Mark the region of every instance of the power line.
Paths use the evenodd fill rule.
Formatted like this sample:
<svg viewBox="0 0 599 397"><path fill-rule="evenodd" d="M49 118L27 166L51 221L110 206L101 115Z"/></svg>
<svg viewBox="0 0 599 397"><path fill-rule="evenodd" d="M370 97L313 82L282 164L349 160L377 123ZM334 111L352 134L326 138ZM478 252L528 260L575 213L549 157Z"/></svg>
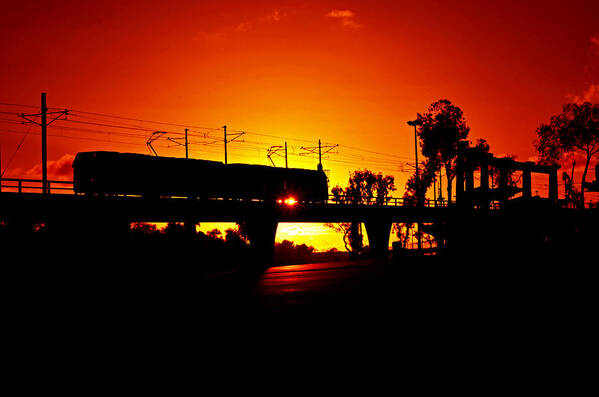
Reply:
<svg viewBox="0 0 599 397"><path fill-rule="evenodd" d="M210 145L223 140L212 133L221 129L190 124L175 123L114 115L103 113L78 110L69 110L69 120L60 120L69 123L107 128L106 132L102 131L60 125L56 127L89 133L114 135L134 139L147 139L147 133L152 133L158 129L150 126L128 123L121 121L133 121L137 123L144 123L183 127L191 129L189 137L203 138L205 142L191 141L193 145ZM341 164L347 164L397 165L401 172L408 172L401 169L408 163L403 159L409 159L408 157L350 146L342 144L336 144L338 148L370 154L372 156L366 156L349 152L343 152L337 153L338 159L326 159ZM245 140L243 145L236 145L236 150L255 151L262 150L262 154L266 148L256 145L274 146L284 139L294 142L305 142L314 143L315 141L306 139L286 137L262 132L230 129L229 131L235 133L242 133L276 139L278 142L263 142L256 140ZM58 135L51 135L64 138L110 142L141 146L143 143L126 142L114 140L104 140L87 137L76 137L69 135ZM11 106L36 107L31 105L22 105L7 103L0 103ZM164 131L170 134L177 135L183 135L182 131ZM131 133L110 131L111 129L127 130ZM290 155L297 156L292 145ZM210 153L215 151L203 149L202 152ZM17 115L19 113L5 112L5 114ZM198 129L206 131L196 131L192 129ZM308 152L304 156L311 157Z"/></svg>
<svg viewBox="0 0 599 397"><path fill-rule="evenodd" d="M128 117L118 116L100 113L83 111L81 110L72 109L72 111L80 113L89 114L99 116L124 120L142 122L156 124L175 126L186 128L192 128L205 129L217 131L221 128L205 127L186 124L181 124L165 122L148 120L141 119Z"/></svg>
<svg viewBox="0 0 599 397"><path fill-rule="evenodd" d="M112 115L103 113L91 112L73 109L72 112L80 113L123 120L157 124L190 128L195 128L213 131L219 131L221 128L208 127L204 126L199 126L191 124L181 124L136 118ZM249 130L244 130L228 129L229 132L242 133L291 141L315 143L315 141L306 139L288 137ZM353 150L375 154L400 159L409 159L408 157L364 149L342 144L337 146ZM103 124L103 126L119 128L124 128L126 127L139 130L150 131L157 130L153 128L137 126L111 125ZM182 134L181 132L168 131L169 133ZM78 115L81 117L90 117L88 116L84 116ZM100 122L104 120L96 120Z"/></svg>
<svg viewBox="0 0 599 397"><path fill-rule="evenodd" d="M22 146L30 131L31 131L32 125L29 125L27 130L26 132L19 143L16 148L4 169L0 174L0 177L3 177L5 173L10 167L11 164L17 153Z"/></svg>
<svg viewBox="0 0 599 397"><path fill-rule="evenodd" d="M9 106L21 107L32 108L38 109L39 107L40 106L28 105L18 104L10 103L0 102L0 105Z"/></svg>

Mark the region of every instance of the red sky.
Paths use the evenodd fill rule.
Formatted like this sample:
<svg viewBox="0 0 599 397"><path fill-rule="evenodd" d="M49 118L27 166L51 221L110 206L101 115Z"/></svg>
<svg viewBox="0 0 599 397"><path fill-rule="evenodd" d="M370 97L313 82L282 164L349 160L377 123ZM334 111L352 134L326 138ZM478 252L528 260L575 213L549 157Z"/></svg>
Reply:
<svg viewBox="0 0 599 397"><path fill-rule="evenodd" d="M269 164L265 149L288 141L290 166L315 168L316 159L299 155L301 146L315 146L319 139L328 144L340 144L338 150L323 162L333 184L346 184L349 171L364 167L396 176L400 197L414 156L413 129L405 124L437 99L446 98L462 108L471 130L470 139L486 138L495 154L515 154L520 161L534 158L535 129L569 101L586 99L599 103L599 1L197 1L73 1L49 2L4 0L0 6L0 44L1 48L0 103L39 106L40 92L48 93L48 105L73 109L69 122L57 121L49 129L48 160L68 162L78 150L110 150L149 153L145 143L151 129L182 133L184 127L105 118L82 111L176 124L245 131L244 141L229 146L229 161ZM31 176L39 172L40 150L38 128L14 123L16 111L34 113L39 110L0 104L0 139L3 169L9 166L4 176ZM202 134L219 137L223 131L195 128L190 153L193 157L223 160L222 143L198 144L213 141ZM157 141L159 155L184 156L182 147ZM99 126L107 122L144 127L137 130ZM56 163L56 170L69 170Z"/></svg>

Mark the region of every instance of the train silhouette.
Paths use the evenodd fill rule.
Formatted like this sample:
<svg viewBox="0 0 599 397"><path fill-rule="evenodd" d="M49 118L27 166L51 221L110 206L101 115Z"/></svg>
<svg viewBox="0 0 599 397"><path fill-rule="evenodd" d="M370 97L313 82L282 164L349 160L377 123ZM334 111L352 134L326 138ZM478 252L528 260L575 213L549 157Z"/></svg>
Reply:
<svg viewBox="0 0 599 397"><path fill-rule="evenodd" d="M325 202L328 197L328 182L324 171L293 168L279 168L259 165L241 164L224 164L220 162L206 160L150 156L141 154L100 151L78 153L73 163L73 180L75 193L80 194L101 196L136 195L152 198L165 197L184 197L202 199L227 199L258 200L291 204L297 202Z"/></svg>

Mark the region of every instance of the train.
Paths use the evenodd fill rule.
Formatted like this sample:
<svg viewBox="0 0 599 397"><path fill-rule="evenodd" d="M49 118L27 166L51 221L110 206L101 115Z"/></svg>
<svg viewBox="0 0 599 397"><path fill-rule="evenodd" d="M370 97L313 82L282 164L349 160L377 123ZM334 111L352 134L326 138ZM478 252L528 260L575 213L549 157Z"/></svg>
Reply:
<svg viewBox="0 0 599 397"><path fill-rule="evenodd" d="M183 197L199 199L233 199L291 203L302 202L325 202L328 197L328 182L326 174L321 170L314 170L294 168L281 168L259 165L237 163L231 164L207 160L152 156L143 154L100 151L79 152L73 162L73 186L75 193L93 196L109 196L128 195L152 198L163 197Z"/></svg>

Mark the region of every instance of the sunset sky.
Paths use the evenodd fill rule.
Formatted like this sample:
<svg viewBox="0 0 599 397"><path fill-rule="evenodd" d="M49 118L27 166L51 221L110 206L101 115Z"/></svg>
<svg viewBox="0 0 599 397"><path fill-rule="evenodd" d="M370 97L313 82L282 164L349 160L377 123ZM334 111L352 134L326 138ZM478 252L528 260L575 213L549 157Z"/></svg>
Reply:
<svg viewBox="0 0 599 397"><path fill-rule="evenodd" d="M317 160L300 147L315 147L320 138L325 145L339 145L322 161L333 185L345 185L350 171L365 168L395 176L400 197L414 164L414 130L405 123L438 99L447 98L462 109L471 131L469 139L485 138L496 155L512 154L522 161L537 159L533 145L536 128L568 102L599 101L599 1L229 1L1 1L0 6L0 39L2 72L0 76L0 147L4 177L41 177L39 127L19 124L18 113L39 113L40 92L47 92L49 108L70 108L69 121L56 121L49 127L48 148L51 178L71 179L71 160L78 151L101 150L149 153L146 142L152 131L163 130L173 139L181 138L185 125L191 129L190 157L223 161L222 125L232 133L246 131L228 150L229 162L271 164L266 155L268 147L288 143L290 167L316 168ZM290 236L323 248L343 246L330 232L317 237L318 225L298 231L298 225L281 227L278 239ZM153 145L161 156L184 156L184 148L162 138ZM276 166L285 166L282 157L274 157Z"/></svg>

